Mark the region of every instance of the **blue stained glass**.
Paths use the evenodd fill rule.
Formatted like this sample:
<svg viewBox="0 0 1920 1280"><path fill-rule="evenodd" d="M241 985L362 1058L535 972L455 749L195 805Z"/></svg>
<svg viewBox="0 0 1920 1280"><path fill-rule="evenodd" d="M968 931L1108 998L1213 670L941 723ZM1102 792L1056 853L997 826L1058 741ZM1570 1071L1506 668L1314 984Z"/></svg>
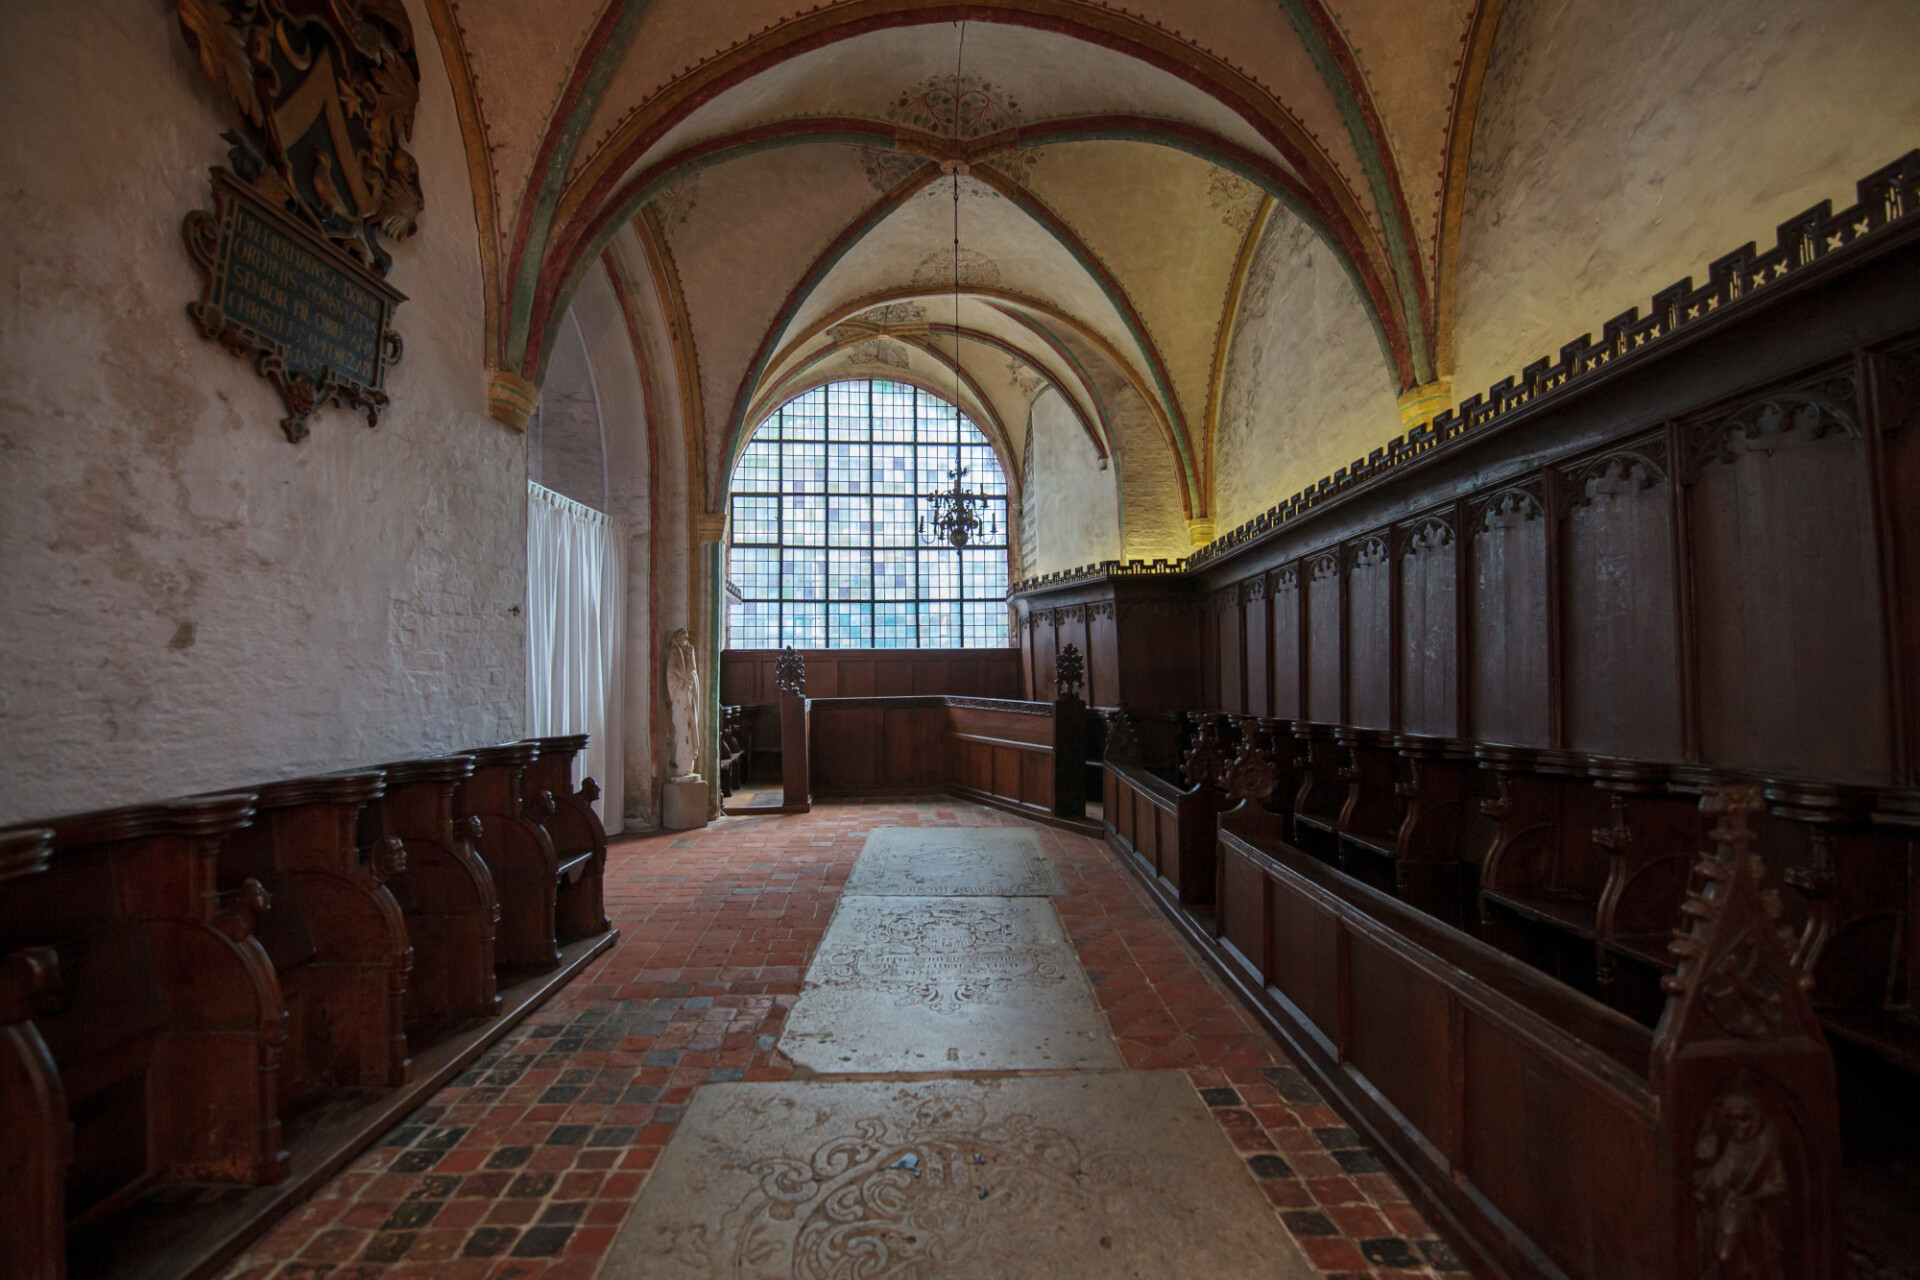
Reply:
<svg viewBox="0 0 1920 1280"><path fill-rule="evenodd" d="M766 418L747 445L733 473L728 576L741 598L727 609L728 643L734 647L998 647L1007 645L1006 479L988 439L948 402L905 383L878 380L838 382L803 393ZM964 552L927 542L919 527L932 513L928 495L950 489L955 465L965 465L964 486L986 498L992 534L983 527Z"/></svg>

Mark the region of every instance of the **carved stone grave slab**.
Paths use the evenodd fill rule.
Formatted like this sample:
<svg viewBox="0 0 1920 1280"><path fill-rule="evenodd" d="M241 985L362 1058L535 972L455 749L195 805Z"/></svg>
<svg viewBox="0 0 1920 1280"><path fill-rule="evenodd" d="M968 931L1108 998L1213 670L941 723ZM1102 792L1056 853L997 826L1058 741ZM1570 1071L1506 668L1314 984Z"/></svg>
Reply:
<svg viewBox="0 0 1920 1280"><path fill-rule="evenodd" d="M845 894L978 897L1044 896L1064 894L1064 886L1034 831L1020 828L904 828L877 828L870 835L844 889Z"/></svg>
<svg viewBox="0 0 1920 1280"><path fill-rule="evenodd" d="M855 1074L906 1072L1120 1068L1123 1062L1050 900L1036 897L1002 898L844 896L807 974L807 982L788 1020L779 1048L797 1063L822 1073Z"/></svg>
<svg viewBox="0 0 1920 1280"><path fill-rule="evenodd" d="M692 1279L815 1280L844 1276L1185 1278L1203 1258L1205 1275L1301 1279L1315 1275L1183 1075L1173 1071L1075 1076L903 1083L827 1082L707 1085L699 1090L600 1271L601 1280Z"/></svg>

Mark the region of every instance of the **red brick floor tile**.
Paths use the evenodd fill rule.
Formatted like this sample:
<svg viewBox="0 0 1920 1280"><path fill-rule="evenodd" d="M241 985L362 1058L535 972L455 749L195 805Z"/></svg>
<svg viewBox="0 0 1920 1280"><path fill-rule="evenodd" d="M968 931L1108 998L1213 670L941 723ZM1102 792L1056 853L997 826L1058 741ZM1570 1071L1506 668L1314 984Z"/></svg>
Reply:
<svg viewBox="0 0 1920 1280"><path fill-rule="evenodd" d="M570 1280L591 1280L687 1104L717 1069L755 1081L790 1080L797 1072L774 1047L868 830L890 825L1026 825L1000 812L944 801L817 806L810 815L727 820L701 831L615 839L606 871L607 911L622 932L616 945L405 1122L406 1132L466 1130L428 1161L404 1142L370 1149L227 1270L229 1280ZM1130 1068L1184 1070L1196 1090L1236 1090L1236 1097L1202 1095L1283 1222L1290 1213L1321 1234L1295 1234L1320 1271L1361 1276L1440 1275L1432 1269L1390 1269L1406 1252L1447 1254L1391 1175L1346 1173L1318 1132L1352 1155L1344 1120L1323 1104L1289 1104L1262 1072L1289 1065L1284 1054L1210 972L1103 841L1034 826L1069 891L1054 901ZM574 1225L556 1257L513 1256L523 1230L548 1216Z"/></svg>

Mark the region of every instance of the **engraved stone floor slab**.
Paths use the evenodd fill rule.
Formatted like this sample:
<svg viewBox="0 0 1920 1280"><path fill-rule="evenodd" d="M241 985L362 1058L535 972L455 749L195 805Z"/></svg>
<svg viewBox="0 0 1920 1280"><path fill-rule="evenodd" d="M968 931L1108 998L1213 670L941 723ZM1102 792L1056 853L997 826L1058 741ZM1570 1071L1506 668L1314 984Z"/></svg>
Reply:
<svg viewBox="0 0 1920 1280"><path fill-rule="evenodd" d="M1281 1225L1185 1078L1174 1071L967 1081L716 1084L699 1089L599 1273L601 1280L836 1280L840 1277L950 1277L979 1280L1025 1277L1310 1277L1317 1274Z"/></svg>
<svg viewBox="0 0 1920 1280"><path fill-rule="evenodd" d="M1038 1069L1119 1068L1124 1064L1061 923L1048 898L843 897L810 967L778 1047L794 1061L818 1072L845 1074Z"/></svg>
<svg viewBox="0 0 1920 1280"><path fill-rule="evenodd" d="M929 896L1042 896L1064 894L1064 886L1034 831L1020 828L920 828L892 827L872 831L843 891L847 894Z"/></svg>

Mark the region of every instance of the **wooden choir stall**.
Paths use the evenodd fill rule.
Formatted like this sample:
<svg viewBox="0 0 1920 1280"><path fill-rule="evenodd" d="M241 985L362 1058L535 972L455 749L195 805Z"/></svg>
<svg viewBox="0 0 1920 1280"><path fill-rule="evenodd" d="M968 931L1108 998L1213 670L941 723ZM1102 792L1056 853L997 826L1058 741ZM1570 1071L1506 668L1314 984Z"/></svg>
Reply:
<svg viewBox="0 0 1920 1280"><path fill-rule="evenodd" d="M607 836L593 808L595 782L572 783L585 735L547 738L31 823L0 831L0 1273L21 1280L79 1277L208 1276L615 940L601 905Z"/></svg>
<svg viewBox="0 0 1920 1280"><path fill-rule="evenodd" d="M1032 691L1066 645L1086 652L1092 717L1106 727L1101 816L1111 844L1325 1094L1382 1152L1478 1272L1511 1277L1837 1277L1849 1265L1909 1264L1920 1221L1911 1157L1920 1120L1920 507L1920 152L1862 181L1854 209L1817 208L1782 226L1773 250L1747 246L1625 316L1275 508L1179 564L1111 564L1015 584L1024 680Z"/></svg>

